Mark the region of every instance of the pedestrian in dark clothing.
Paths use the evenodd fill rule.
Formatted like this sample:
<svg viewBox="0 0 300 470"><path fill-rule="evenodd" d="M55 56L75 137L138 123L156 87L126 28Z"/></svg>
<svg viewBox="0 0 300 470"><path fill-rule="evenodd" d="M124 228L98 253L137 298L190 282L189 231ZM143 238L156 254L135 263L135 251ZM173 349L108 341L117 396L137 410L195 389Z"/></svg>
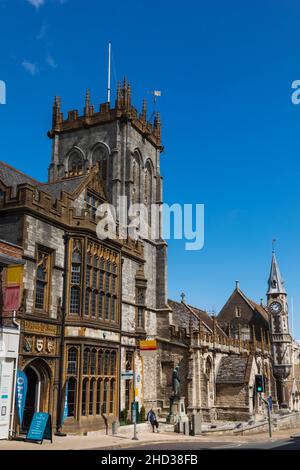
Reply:
<svg viewBox="0 0 300 470"><path fill-rule="evenodd" d="M152 427L153 432L155 432L155 427L157 430L158 433L159 431L158 426L159 428L158 420L157 422L156 416L152 408L151 408L147 415L147 419L150 423Z"/></svg>
<svg viewBox="0 0 300 470"><path fill-rule="evenodd" d="M273 403L272 396L270 395L267 400L268 402L268 404L270 412L272 412L273 407Z"/></svg>

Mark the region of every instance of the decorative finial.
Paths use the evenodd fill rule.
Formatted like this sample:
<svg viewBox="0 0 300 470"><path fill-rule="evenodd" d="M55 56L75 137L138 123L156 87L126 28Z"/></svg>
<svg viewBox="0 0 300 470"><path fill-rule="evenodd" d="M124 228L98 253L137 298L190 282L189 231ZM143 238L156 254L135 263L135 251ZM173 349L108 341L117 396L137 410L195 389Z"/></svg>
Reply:
<svg viewBox="0 0 300 470"><path fill-rule="evenodd" d="M126 100L127 108L130 108L131 104L131 87L130 83L128 83L127 92L127 97L126 97L127 99Z"/></svg>
<svg viewBox="0 0 300 470"><path fill-rule="evenodd" d="M239 280L234 281L236 282L236 289L237 291L240 287L240 283Z"/></svg>
<svg viewBox="0 0 300 470"><path fill-rule="evenodd" d="M88 87L86 91L85 106L84 113L87 117L90 113L90 91Z"/></svg>
<svg viewBox="0 0 300 470"><path fill-rule="evenodd" d="M275 247L276 239L273 239L272 242L272 253L275 253Z"/></svg>
<svg viewBox="0 0 300 470"><path fill-rule="evenodd" d="M161 123L161 120L160 113L158 110L156 117L156 127L160 127Z"/></svg>
<svg viewBox="0 0 300 470"><path fill-rule="evenodd" d="M118 80L117 87L117 97L119 98L121 95L121 85L120 80Z"/></svg>
<svg viewBox="0 0 300 470"><path fill-rule="evenodd" d="M146 122L147 114L147 103L145 97L143 100L142 111L141 115L141 119Z"/></svg>
<svg viewBox="0 0 300 470"><path fill-rule="evenodd" d="M60 98L59 96L55 96L54 101L54 106L57 106L55 107L60 108Z"/></svg>
<svg viewBox="0 0 300 470"><path fill-rule="evenodd" d="M182 300L181 300L183 304L185 301L185 297L186 297L184 292L182 292L181 295L180 294Z"/></svg>
<svg viewBox="0 0 300 470"><path fill-rule="evenodd" d="M121 106L122 95L121 88L121 84L119 79L117 85L117 90L115 104L116 108L120 108Z"/></svg>
<svg viewBox="0 0 300 470"><path fill-rule="evenodd" d="M60 109L61 101L59 96L55 96L54 101L52 119L52 125L53 129L58 125L60 124L61 118Z"/></svg>

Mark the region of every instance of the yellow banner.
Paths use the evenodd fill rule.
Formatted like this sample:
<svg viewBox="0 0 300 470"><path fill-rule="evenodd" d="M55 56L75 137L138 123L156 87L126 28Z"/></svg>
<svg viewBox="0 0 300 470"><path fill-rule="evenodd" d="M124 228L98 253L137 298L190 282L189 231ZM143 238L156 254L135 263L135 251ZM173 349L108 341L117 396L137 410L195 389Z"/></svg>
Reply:
<svg viewBox="0 0 300 470"><path fill-rule="evenodd" d="M11 285L17 285L21 286L23 282L23 266L8 266L7 269L6 281L8 286Z"/></svg>

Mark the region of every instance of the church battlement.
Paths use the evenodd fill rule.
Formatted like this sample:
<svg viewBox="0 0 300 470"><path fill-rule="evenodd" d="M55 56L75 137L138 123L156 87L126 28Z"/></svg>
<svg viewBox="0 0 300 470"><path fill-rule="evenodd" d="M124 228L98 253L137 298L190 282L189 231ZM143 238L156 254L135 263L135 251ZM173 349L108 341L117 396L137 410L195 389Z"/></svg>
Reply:
<svg viewBox="0 0 300 470"><path fill-rule="evenodd" d="M131 87L124 78L123 87L119 81L116 93L115 107L112 109L109 102L101 103L97 113L90 101L90 93L87 89L85 100L85 104L82 116L77 109L69 110L66 119L61 111L61 97L55 96L52 115L52 129L48 132L48 136L53 139L55 135L81 129L84 129L118 120L122 122L131 122L131 125L147 140L162 152L163 148L161 142L161 121L159 112L156 113L153 122L147 121L147 111L146 100L143 100L142 110L140 114L136 108L131 104Z"/></svg>
<svg viewBox="0 0 300 470"><path fill-rule="evenodd" d="M260 341L254 340L256 341L244 340L241 336L237 337L232 337L211 332L205 331L200 323L199 330L192 328L192 335L188 328L181 327L177 325L170 325L170 331L171 339L181 341L189 342L190 349L205 349L220 352L226 354L253 354L251 355L260 354L270 356L271 352L271 347L268 335Z"/></svg>

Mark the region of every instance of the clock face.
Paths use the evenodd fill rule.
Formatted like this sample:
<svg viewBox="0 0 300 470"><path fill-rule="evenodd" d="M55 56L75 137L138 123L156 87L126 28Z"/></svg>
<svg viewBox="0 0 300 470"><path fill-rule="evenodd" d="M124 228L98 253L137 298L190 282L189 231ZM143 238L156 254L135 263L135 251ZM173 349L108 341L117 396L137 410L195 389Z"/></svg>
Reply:
<svg viewBox="0 0 300 470"><path fill-rule="evenodd" d="M279 314L282 310L282 306L280 302L276 301L275 301L271 303L269 307L270 312L274 314Z"/></svg>

